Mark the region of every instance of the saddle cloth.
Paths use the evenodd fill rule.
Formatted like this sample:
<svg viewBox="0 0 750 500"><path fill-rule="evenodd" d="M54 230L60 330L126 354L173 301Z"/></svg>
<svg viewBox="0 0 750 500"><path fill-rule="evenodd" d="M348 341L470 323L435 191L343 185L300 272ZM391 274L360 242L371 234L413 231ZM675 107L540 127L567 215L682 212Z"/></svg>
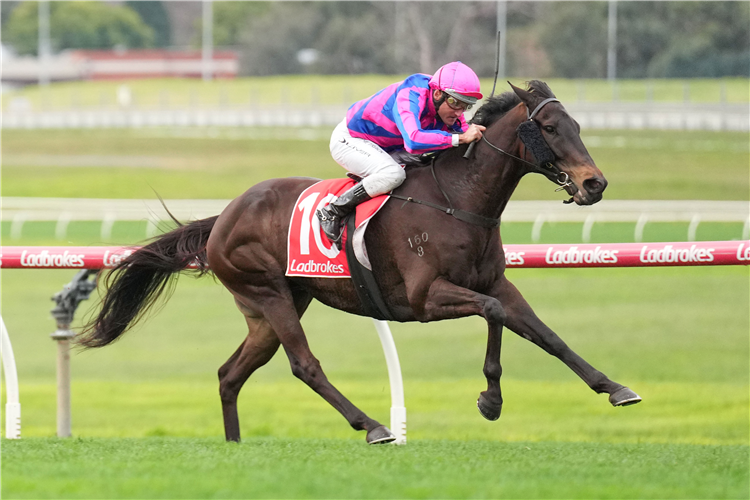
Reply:
<svg viewBox="0 0 750 500"><path fill-rule="evenodd" d="M340 250L330 242L321 229L315 212L353 186L357 182L348 178L321 181L309 187L300 194L292 212L289 228L287 250L287 276L307 277L350 278L351 275L345 252ZM371 271L371 267L364 244L364 232L370 219L379 211L388 199L388 196L381 195L358 205L356 209L355 229L352 242L357 260ZM342 248L345 248L345 241L349 236L343 228Z"/></svg>

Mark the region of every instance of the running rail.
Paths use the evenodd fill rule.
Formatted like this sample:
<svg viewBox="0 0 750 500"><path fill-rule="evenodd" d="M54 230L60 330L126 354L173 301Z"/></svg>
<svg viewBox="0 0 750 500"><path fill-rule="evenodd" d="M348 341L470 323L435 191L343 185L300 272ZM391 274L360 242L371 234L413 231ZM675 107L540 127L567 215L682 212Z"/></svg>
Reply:
<svg viewBox="0 0 750 500"><path fill-rule="evenodd" d="M588 244L533 244L504 246L506 265L510 268L652 267L677 266L750 265L750 240L731 241L632 243ZM40 247L6 246L0 248L0 269L93 269L112 268L125 257L135 251L138 247L74 247L60 246Z"/></svg>

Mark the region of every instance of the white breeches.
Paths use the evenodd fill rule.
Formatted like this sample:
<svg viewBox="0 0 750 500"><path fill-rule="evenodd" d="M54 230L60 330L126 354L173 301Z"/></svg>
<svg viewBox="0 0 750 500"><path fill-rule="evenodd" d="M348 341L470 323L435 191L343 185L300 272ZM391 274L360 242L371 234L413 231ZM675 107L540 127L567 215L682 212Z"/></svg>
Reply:
<svg viewBox="0 0 750 500"><path fill-rule="evenodd" d="M372 197L389 192L399 186L404 180L406 175L403 167L396 162L392 157L376 144L368 140L352 137L349 133L345 119L334 130L331 137L330 148L333 159L349 172L363 178L362 184L368 195Z"/></svg>

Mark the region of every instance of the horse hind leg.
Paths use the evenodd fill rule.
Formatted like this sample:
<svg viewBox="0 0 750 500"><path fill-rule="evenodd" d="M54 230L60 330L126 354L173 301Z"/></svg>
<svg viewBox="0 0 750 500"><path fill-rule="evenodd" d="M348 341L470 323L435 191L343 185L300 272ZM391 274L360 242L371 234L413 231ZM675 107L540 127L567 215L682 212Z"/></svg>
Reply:
<svg viewBox="0 0 750 500"><path fill-rule="evenodd" d="M354 430L367 430L366 441L370 444L380 444L394 441L396 437L388 428L368 416L353 404L330 383L323 371L319 362L311 352L298 316L291 310L289 301L283 296L266 296L263 306L264 315L278 336L289 360L292 371L295 376L304 382L338 411L348 422Z"/></svg>
<svg viewBox="0 0 750 500"><path fill-rule="evenodd" d="M237 406L237 399L240 391L244 384L254 371L263 366L274 356L280 345L280 341L266 320L259 318L245 317L250 333L236 351L218 371L220 386L219 390L221 400L226 440L240 442L240 430Z"/></svg>
<svg viewBox="0 0 750 500"><path fill-rule="evenodd" d="M234 353L219 370L220 390L225 431L227 441L240 442L240 430L237 406L237 399L240 391L244 384L254 371L268 363L279 349L280 340L266 319L257 312L246 307L237 299L236 304L245 317L249 332L247 337ZM311 294L299 293L294 296L294 304L298 317L302 316L312 300Z"/></svg>

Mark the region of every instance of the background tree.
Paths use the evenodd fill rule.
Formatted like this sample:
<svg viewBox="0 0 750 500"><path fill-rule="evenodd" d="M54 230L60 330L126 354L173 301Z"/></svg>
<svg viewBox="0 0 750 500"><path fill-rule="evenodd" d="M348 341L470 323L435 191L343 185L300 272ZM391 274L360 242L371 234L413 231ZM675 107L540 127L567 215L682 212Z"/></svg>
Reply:
<svg viewBox="0 0 750 500"><path fill-rule="evenodd" d="M374 73L394 74L400 72L394 56L395 47L397 43L395 25L395 9L393 4L389 2L378 3L348 2L342 10L334 2L321 5L323 17L326 21L312 45L319 55L319 59L310 69L317 72L339 74Z"/></svg>
<svg viewBox="0 0 750 500"><path fill-rule="evenodd" d="M4 0L0 2L0 25L4 31L5 27L6 29L6 24L9 19L11 12L22 2L13 0Z"/></svg>
<svg viewBox="0 0 750 500"><path fill-rule="evenodd" d="M253 18L263 15L268 12L271 6L270 2L217 1L213 3L213 12L214 26L213 33L215 46L235 46L239 45L244 34ZM200 44L200 40L196 38L196 43Z"/></svg>
<svg viewBox="0 0 750 500"><path fill-rule="evenodd" d="M141 19L146 25L150 26L154 34L154 46L159 47L168 47L171 43L171 26L167 12L162 1L126 1L125 5L137 13Z"/></svg>
<svg viewBox="0 0 750 500"><path fill-rule="evenodd" d="M269 9L264 14L250 17L241 36L241 61L243 74L262 75L304 73L304 67L297 59L298 52L302 49L311 47L325 21L321 10L318 5L306 2L280 2L271 4Z"/></svg>
<svg viewBox="0 0 750 500"><path fill-rule="evenodd" d="M541 47L545 51L552 66L552 72L555 76L570 78L601 78L606 76L607 28L607 2L556 2L548 4L542 12L536 27L540 32Z"/></svg>
<svg viewBox="0 0 750 500"><path fill-rule="evenodd" d="M699 77L746 76L750 75L750 2L675 2L664 16L668 31L671 35L663 49L648 59L645 75L637 76L664 77ZM640 40L630 39L631 45L642 47Z"/></svg>
<svg viewBox="0 0 750 500"><path fill-rule="evenodd" d="M747 76L750 72L750 1L645 2L618 2L617 75L624 78L645 78ZM540 34L541 48L547 54L553 75L574 78L604 78L606 74L607 28L607 2L556 2L541 4L542 14L532 28Z"/></svg>
<svg viewBox="0 0 750 500"><path fill-rule="evenodd" d="M144 23L136 12L124 5L110 5L98 2L50 2L50 35L53 51L76 48L81 49L109 49L119 45L129 48L153 47L154 30ZM3 39L12 45L19 54L37 54L38 44L38 2L24 2L12 10L3 33Z"/></svg>
<svg viewBox="0 0 750 500"><path fill-rule="evenodd" d="M491 76L495 68L496 1L443 2L439 1L336 1L294 2L214 1L214 46L232 48L240 54L241 74L258 75L301 73L341 74L364 73L406 74L420 71L429 73L450 60L462 60L483 77ZM618 5L617 73L620 78L639 78L749 76L750 72L750 1L620 1ZM507 2L507 43L505 76L531 77L605 78L607 62L607 1ZM52 36L55 49L167 46L200 48L201 42L201 3L193 1L128 1L121 5L102 2L54 2L50 2ZM1 1L3 40L22 54L37 53L37 2ZM301 51L312 58L298 60Z"/></svg>

